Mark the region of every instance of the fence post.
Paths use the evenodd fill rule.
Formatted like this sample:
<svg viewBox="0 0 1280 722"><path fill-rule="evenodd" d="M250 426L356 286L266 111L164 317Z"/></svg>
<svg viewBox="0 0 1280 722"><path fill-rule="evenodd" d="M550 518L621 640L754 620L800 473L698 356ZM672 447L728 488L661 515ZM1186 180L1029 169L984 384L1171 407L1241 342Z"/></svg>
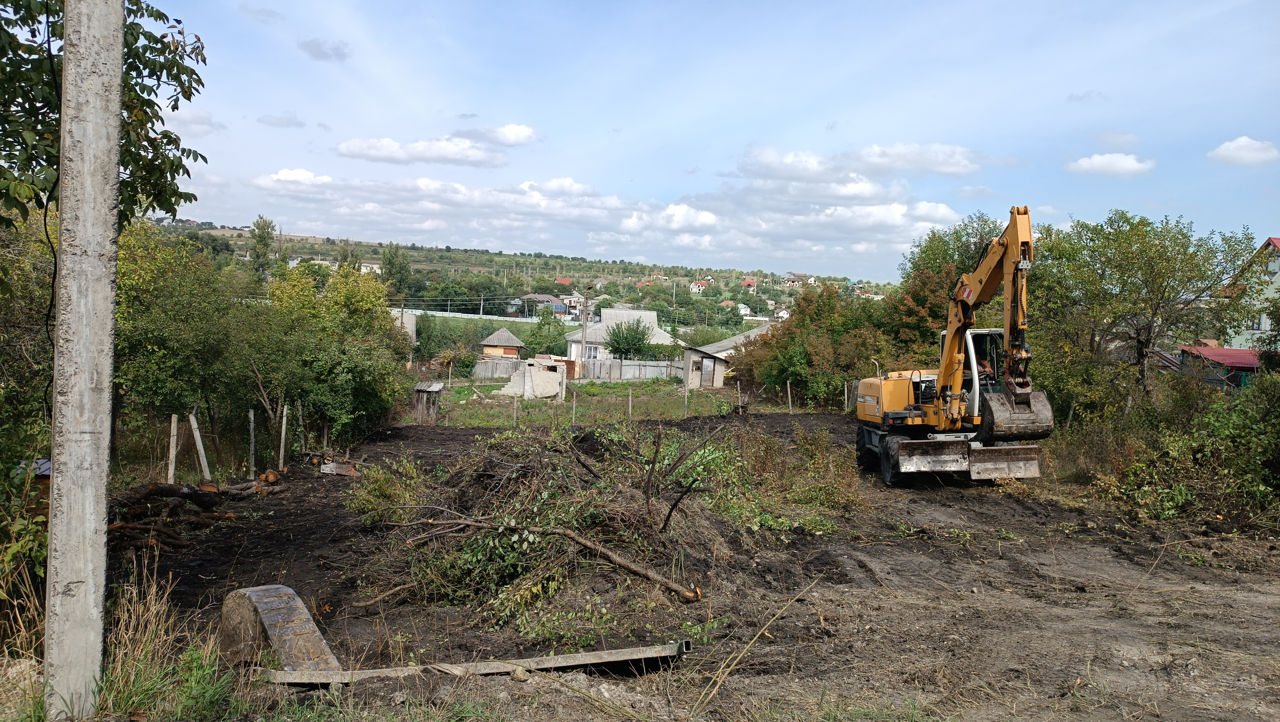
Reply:
<svg viewBox="0 0 1280 722"><path fill-rule="evenodd" d="M688 418L689 410L689 386L687 382L684 385L684 418Z"/></svg>
<svg viewBox="0 0 1280 722"><path fill-rule="evenodd" d="M201 467L202 477L205 480L211 480L211 476L207 462L207 459L196 417L194 413L189 415L189 420L191 425Z"/></svg>
<svg viewBox="0 0 1280 722"><path fill-rule="evenodd" d="M632 389L628 388L628 418L629 422L633 420L632 405Z"/></svg>
<svg viewBox="0 0 1280 722"><path fill-rule="evenodd" d="M248 410L249 426L249 445L248 476L250 481L254 480L256 473L256 444L255 421L255 414L252 408Z"/></svg>
<svg viewBox="0 0 1280 722"><path fill-rule="evenodd" d="M171 414L171 421L168 462L167 478L167 482L172 485L175 481L177 445L178 419L177 414Z"/></svg>
<svg viewBox="0 0 1280 722"><path fill-rule="evenodd" d="M289 407L284 403L281 427L281 432L277 470L283 474L285 462L286 441L287 435L287 426Z"/></svg>
<svg viewBox="0 0 1280 722"><path fill-rule="evenodd" d="M575 425L576 421L576 388L573 393L572 399L571 410L571 420L570 424L571 426Z"/></svg>
<svg viewBox="0 0 1280 722"><path fill-rule="evenodd" d="M789 414L793 413L792 404L791 383L789 379L786 382L786 386L788 409Z"/></svg>
<svg viewBox="0 0 1280 722"><path fill-rule="evenodd" d="M513 396L513 427L517 426L518 422L518 408L519 396Z"/></svg>

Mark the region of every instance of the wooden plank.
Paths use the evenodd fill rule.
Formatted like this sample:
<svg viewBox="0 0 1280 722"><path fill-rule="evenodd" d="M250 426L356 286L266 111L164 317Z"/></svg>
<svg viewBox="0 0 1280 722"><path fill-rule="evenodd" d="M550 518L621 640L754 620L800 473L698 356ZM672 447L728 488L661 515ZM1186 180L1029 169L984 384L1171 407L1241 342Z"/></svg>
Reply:
<svg viewBox="0 0 1280 722"><path fill-rule="evenodd" d="M372 678L401 678L430 673L439 673L457 676L507 674L520 670L541 670L596 666L629 662L649 662L659 663L673 661L691 651L691 643L687 640L659 645L504 661L491 661L455 664L439 663L414 667L403 667L361 670L258 670L259 677L276 684L317 685L344 684Z"/></svg>

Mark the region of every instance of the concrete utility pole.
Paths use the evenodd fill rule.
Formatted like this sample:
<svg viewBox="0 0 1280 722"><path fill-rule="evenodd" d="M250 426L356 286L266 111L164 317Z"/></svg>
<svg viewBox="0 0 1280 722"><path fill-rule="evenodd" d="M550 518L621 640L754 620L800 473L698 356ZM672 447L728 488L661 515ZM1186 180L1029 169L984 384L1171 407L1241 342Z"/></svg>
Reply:
<svg viewBox="0 0 1280 722"><path fill-rule="evenodd" d="M83 718L92 715L103 650L103 615L106 557L106 492L109 474L110 399L113 358L118 188L124 17L123 0L81 0L65 3L60 152L60 219L52 433L52 453L45 645L46 709L50 719Z"/></svg>

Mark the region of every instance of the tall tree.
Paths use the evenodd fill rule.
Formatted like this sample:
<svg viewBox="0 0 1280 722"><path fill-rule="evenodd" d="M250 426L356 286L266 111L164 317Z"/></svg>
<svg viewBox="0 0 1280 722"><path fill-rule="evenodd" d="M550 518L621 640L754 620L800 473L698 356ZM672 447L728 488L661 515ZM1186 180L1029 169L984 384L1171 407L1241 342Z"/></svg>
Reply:
<svg viewBox="0 0 1280 722"><path fill-rule="evenodd" d="M1149 391L1149 368L1153 352L1204 337L1222 338L1257 308L1250 290L1258 284L1240 283L1240 277L1256 245L1247 227L1236 233L1211 232L1197 236L1191 223L1180 218L1155 220L1114 209L1102 223L1074 222L1069 230L1041 237L1030 296L1036 335L1047 341L1058 336L1065 346L1081 347L1097 363L1119 362L1130 365L1142 390ZM1225 296L1221 291L1235 280L1241 292Z"/></svg>
<svg viewBox="0 0 1280 722"><path fill-rule="evenodd" d="M412 284L412 270L407 252L399 244L390 243L384 250L382 254L382 279L389 284L390 289L394 294L405 295Z"/></svg>
<svg viewBox="0 0 1280 722"><path fill-rule="evenodd" d="M251 245L249 251L252 266L259 274L265 274L271 264L272 245L276 234L276 226L274 221L263 216L259 215L252 225L252 230L250 234L250 241Z"/></svg>
<svg viewBox="0 0 1280 722"><path fill-rule="evenodd" d="M188 164L206 160L202 154L183 146L180 136L164 127L164 111L174 111L200 91L204 83L194 67L205 63L204 43L198 35L188 34L180 20L174 20L144 0L125 0L123 96L120 164L119 219L121 223L156 210L173 215L181 204L195 200L195 195L180 189L177 179L190 175ZM4 122L0 122L0 207L25 218L33 206L38 209L56 200L61 119L60 106L64 1L21 2L10 0L0 4L0 109L4 108ZM0 214L0 226L13 227L14 219Z"/></svg>

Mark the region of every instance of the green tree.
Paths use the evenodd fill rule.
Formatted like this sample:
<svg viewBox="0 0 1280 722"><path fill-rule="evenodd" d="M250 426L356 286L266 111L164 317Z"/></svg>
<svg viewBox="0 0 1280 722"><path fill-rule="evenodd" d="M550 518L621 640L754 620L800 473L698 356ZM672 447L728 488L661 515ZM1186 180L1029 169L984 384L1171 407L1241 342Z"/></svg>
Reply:
<svg viewBox="0 0 1280 722"><path fill-rule="evenodd" d="M348 239L343 239L339 245L336 256L336 260L339 267L351 267L359 270L362 259L360 251Z"/></svg>
<svg viewBox="0 0 1280 722"><path fill-rule="evenodd" d="M1257 309L1252 290L1258 285L1240 280L1256 245L1247 227L1236 233L1211 232L1197 236L1191 223L1178 218L1151 219L1114 209L1102 223L1076 222L1065 232L1042 234L1029 290L1033 341L1042 345L1037 367L1063 362L1062 352L1072 345L1082 350L1069 363L1087 362L1095 365L1128 364L1141 391L1150 394L1150 361L1156 351L1205 337L1223 338ZM1233 281L1242 290L1233 294L1221 293ZM1107 377L1085 376L1078 383L1095 383Z"/></svg>
<svg viewBox="0 0 1280 722"><path fill-rule="evenodd" d="M550 307L543 307L538 310L538 322L526 340L526 347L532 354L544 354L563 355L567 354L566 326Z"/></svg>
<svg viewBox="0 0 1280 722"><path fill-rule="evenodd" d="M605 347L613 357L625 359L636 359L645 358L652 354L650 340L652 329L641 319L635 319L631 321L615 324L609 327L606 333Z"/></svg>
<svg viewBox="0 0 1280 722"><path fill-rule="evenodd" d="M183 146L180 136L164 128L164 111L176 111L184 101L190 101L204 85L194 66L205 64L204 44L198 35L188 35L184 26L143 0L126 0L120 161L119 218L121 225L156 210L174 215L181 204L196 200L195 195L179 188L178 178L190 175L188 164L206 160L199 152ZM25 219L32 206L40 210L56 200L60 135L60 91L62 62L63 0L47 0L43 2L6 2L0 9L0 108L4 108L4 122L0 122L0 207ZM14 218L0 214L0 226L13 226Z"/></svg>
<svg viewBox="0 0 1280 722"><path fill-rule="evenodd" d="M915 241L904 257L899 267L904 282L923 270L941 276L948 293L959 278L960 274L969 272L976 267L991 240L999 236L1003 230L1003 224L982 212L978 212L949 227L929 230L925 236Z"/></svg>
<svg viewBox="0 0 1280 722"><path fill-rule="evenodd" d="M392 292L398 295L406 295L412 283L412 270L407 252L399 245L392 243L385 248L382 254L381 272L383 280L387 282Z"/></svg>
<svg viewBox="0 0 1280 722"><path fill-rule="evenodd" d="M271 264L272 245L276 234L276 224L270 219L259 215L252 225L252 230L250 234L250 247L249 251L252 267L260 274L265 274Z"/></svg>

